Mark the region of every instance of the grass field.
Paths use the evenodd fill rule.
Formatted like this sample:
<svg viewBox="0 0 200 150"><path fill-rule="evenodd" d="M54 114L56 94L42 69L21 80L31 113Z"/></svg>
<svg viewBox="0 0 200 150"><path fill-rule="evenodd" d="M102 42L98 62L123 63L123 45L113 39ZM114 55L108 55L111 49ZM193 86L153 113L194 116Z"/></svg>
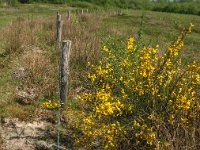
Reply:
<svg viewBox="0 0 200 150"><path fill-rule="evenodd" d="M68 39L72 41L71 68L69 95L70 99L69 106L75 107L73 100L77 93L77 89L84 87L87 83L85 77L90 69L86 65L88 61L96 63L101 57L100 48L107 43L114 41L119 42L124 41L133 36L140 40L141 45L156 46L158 43L161 53L165 51L170 44L174 41L184 28L190 23L194 24L192 33L188 35L185 41L185 45L182 50L181 55L183 59L183 66L193 61L199 61L200 55L199 46L200 48L200 16L179 14L155 12L151 11L133 10L122 10L123 15L116 15L114 10L102 11L99 10L79 16L74 13L70 21L66 19L67 5L30 4L28 5L21 5L11 8L0 8L0 40L0 117L18 117L23 120L28 120L35 117L33 112L36 108L40 108L40 102L49 99L56 99L57 95L58 83L57 79L58 61L58 52L55 51L55 24L56 12L60 12L64 21L63 30L63 39ZM33 89L37 95L30 104L26 105L19 103L16 94L17 88L21 88L25 90ZM29 75L24 79L13 79L13 73L21 67L26 68Z"/></svg>
<svg viewBox="0 0 200 150"><path fill-rule="evenodd" d="M20 17L31 18L39 16L49 16L54 14L59 11L60 12L66 12L67 5L59 5L43 4L37 5L39 4L25 4L23 5L19 5L15 7L9 7L11 8L5 7L0 7L0 27L5 25L10 21L16 18L16 17Z"/></svg>
<svg viewBox="0 0 200 150"><path fill-rule="evenodd" d="M194 24L194 28L193 32L189 35L185 42L186 43L183 49L182 55L183 59L186 63L190 62L194 60L198 61L200 57L199 47L200 45L200 16L190 15L178 14L136 10L123 10L124 15L120 16L114 15L114 11L103 12L99 11L94 13L92 17L86 17L87 21L80 22L76 25L75 19L74 22L74 28L80 27L81 25L85 27L92 28L91 25L92 25L99 30L94 29L93 33L85 33L88 36L92 36L96 37L99 42L98 43L109 41L110 37L126 39L131 36L137 37L139 32L141 33L142 41L145 44L151 45L155 45L159 44L161 49L165 49L172 41L176 39L177 35L182 31L183 27L187 26L190 22ZM65 14L67 6L65 5L31 4L29 5L19 5L18 7L10 8L0 8L0 31L8 30L10 28L9 24L14 21L18 18L24 18L30 21L33 20L37 23L45 24L44 22L50 19L52 24L58 11L63 14L63 19L65 19ZM11 80L11 75L16 68L15 67L20 64L15 56L4 56L5 49L5 45L9 43L4 43L6 36L1 34L0 39L1 39L0 60L1 69L0 76L1 76L0 81L0 97L1 101L11 101L16 85L17 84ZM41 46L42 50L45 47L52 49L52 46L47 43L43 43L46 39L43 41L36 43L36 46ZM9 107L6 108L4 103L1 110L1 115L7 113L16 114L9 111L5 111L4 109L9 109ZM49 32L56 32L54 31L44 31L47 29L42 29L42 35L37 34L36 36L48 36ZM95 23L96 14L100 14L101 21L99 25ZM75 33L70 33L70 34L80 34L77 28L77 31L70 31ZM72 39L65 34L65 35L68 39ZM45 18L42 23L41 18ZM77 41L72 40L73 43L76 43ZM100 45L97 45L96 48L100 47ZM90 29L86 29L87 32ZM77 46L76 49L80 49ZM79 35L72 35L77 36Z"/></svg>

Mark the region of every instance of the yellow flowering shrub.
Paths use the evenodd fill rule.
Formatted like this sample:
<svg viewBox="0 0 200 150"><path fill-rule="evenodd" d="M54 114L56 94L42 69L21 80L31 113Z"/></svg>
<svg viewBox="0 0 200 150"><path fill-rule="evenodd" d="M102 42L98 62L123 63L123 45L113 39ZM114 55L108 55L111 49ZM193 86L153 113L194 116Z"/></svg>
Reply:
<svg viewBox="0 0 200 150"><path fill-rule="evenodd" d="M58 109L58 108L60 104L60 108L64 103L61 102L59 105L59 102L56 100L48 100L46 101L45 101L41 103L41 107L47 109Z"/></svg>
<svg viewBox="0 0 200 150"><path fill-rule="evenodd" d="M76 144L89 149L138 149L142 147L146 149L164 149L168 145L174 147L172 138L176 138L175 130L182 132L186 130L190 132L197 130L197 126L194 125L194 122L199 122L200 116L200 100L198 90L200 83L200 64L195 62L187 66L182 65L181 58L179 57L180 51L184 44L184 39L187 34L191 32L192 24L185 28L176 41L169 46L164 54L159 55L159 46L138 48L134 37L130 37L126 46L118 46L108 47L104 46L102 52L105 57L100 61L98 65L89 65L94 70L87 75L90 80L90 91L82 94L79 98L82 108L82 118L79 123L78 132L74 136Z"/></svg>

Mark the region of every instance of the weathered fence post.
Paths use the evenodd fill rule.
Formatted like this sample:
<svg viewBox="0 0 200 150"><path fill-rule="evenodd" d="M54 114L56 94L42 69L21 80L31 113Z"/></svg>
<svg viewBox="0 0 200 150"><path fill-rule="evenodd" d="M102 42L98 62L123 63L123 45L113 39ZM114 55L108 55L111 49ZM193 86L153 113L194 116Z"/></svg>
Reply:
<svg viewBox="0 0 200 150"><path fill-rule="evenodd" d="M81 13L82 16L84 14L84 10L82 8Z"/></svg>
<svg viewBox="0 0 200 150"><path fill-rule="evenodd" d="M79 16L80 14L78 9L76 9L76 15Z"/></svg>
<svg viewBox="0 0 200 150"><path fill-rule="evenodd" d="M62 32L62 23L63 23L61 19L61 15L58 13L57 12L56 25L56 42L57 50L60 49L61 42Z"/></svg>
<svg viewBox="0 0 200 150"><path fill-rule="evenodd" d="M69 40L63 40L61 50L60 67L60 85L59 83L60 91L60 97L61 103L65 103L66 105L67 100L67 96L68 84L69 68L69 63L71 47L71 41Z"/></svg>
<svg viewBox="0 0 200 150"><path fill-rule="evenodd" d="M70 20L71 18L71 11L69 9L67 12L67 20Z"/></svg>

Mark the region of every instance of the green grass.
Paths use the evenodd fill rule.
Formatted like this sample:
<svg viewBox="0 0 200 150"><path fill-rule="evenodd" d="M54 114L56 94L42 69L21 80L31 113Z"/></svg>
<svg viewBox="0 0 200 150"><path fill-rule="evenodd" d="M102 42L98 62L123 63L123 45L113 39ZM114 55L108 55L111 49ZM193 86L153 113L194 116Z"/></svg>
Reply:
<svg viewBox="0 0 200 150"><path fill-rule="evenodd" d="M22 4L24 5L19 5L15 7L0 7L0 27L4 26L9 22L18 17L33 18L33 17L42 16L48 16L56 14L56 12L58 12L63 13L67 11L68 5L61 5L43 4Z"/></svg>
<svg viewBox="0 0 200 150"><path fill-rule="evenodd" d="M138 37L139 30L142 34L142 42L146 45L160 45L160 49L165 50L176 38L181 31L183 27L188 25L191 21L195 25L192 33L188 37L185 42L186 43L182 53L182 56L185 63L190 62L194 60L199 61L200 55L199 46L200 48L200 16L166 13L154 12L150 11L130 10L123 10L124 15L120 16L114 15L103 15L103 21L98 31L96 30L87 33L89 36L94 33L96 34L97 38L104 42L111 39L108 38L126 38L130 36ZM32 113L34 107L30 106L21 106L12 100L14 96L16 84L20 84L12 80L11 76L13 72L20 60L20 57L16 62L16 58L12 56L10 59L8 56L5 57L1 55L5 50L2 42L0 42L0 115L7 116L21 116L25 117ZM26 5L20 5L16 7L10 8L0 8L0 29L4 29L8 23L14 20L19 17L26 18L37 19L37 17L43 17L53 19L49 16L55 16L57 11L63 13L63 20L65 17L65 13L67 9L67 5L34 4L28 4ZM52 47L52 43L48 43L49 30L47 25L46 31L38 34L38 38L41 39L41 35L48 37L43 39L45 41L40 40L41 43L37 45L42 46L39 48L55 49ZM92 24L92 21L95 23L95 20L87 20L89 22L79 22L89 29L91 25L97 26L96 24ZM2 70L1 63L5 66ZM74 22L75 27L77 22ZM85 70L83 68L78 70ZM100 14L100 11L96 12ZM73 40L72 43L76 43ZM107 14L110 12L108 10ZM2 36L2 40L4 39Z"/></svg>
<svg viewBox="0 0 200 150"><path fill-rule="evenodd" d="M189 23L193 23L194 25L193 31L188 37L185 41L185 46L183 49L183 53L185 61L199 60L200 56L199 48L200 44L200 35L199 37L200 29L200 18L199 16L178 14L166 13L147 11L141 11L137 10L139 11L132 11L124 12L127 14L124 16L115 16L106 18L105 20L107 28L112 28L117 30L113 35L117 33L127 37L128 36L137 36L138 31L141 31L144 43L148 44L153 45L159 44L161 48L167 48L176 38L181 32L182 31L184 27L188 26ZM141 21L143 22L141 27ZM143 15L143 20L142 18Z"/></svg>

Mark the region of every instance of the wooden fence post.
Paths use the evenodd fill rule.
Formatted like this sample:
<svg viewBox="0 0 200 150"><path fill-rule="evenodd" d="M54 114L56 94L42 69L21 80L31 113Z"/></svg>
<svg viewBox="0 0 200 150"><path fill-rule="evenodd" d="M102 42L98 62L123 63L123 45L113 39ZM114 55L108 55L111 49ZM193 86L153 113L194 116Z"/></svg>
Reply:
<svg viewBox="0 0 200 150"><path fill-rule="evenodd" d="M63 40L62 45L61 51L60 66L60 85L59 83L60 91L60 97L61 103L65 103L66 105L67 100L67 96L68 84L69 68L70 53L71 49L71 41L69 40Z"/></svg>
<svg viewBox="0 0 200 150"><path fill-rule="evenodd" d="M60 49L61 42L62 32L62 23L63 23L61 19L61 15L58 13L57 12L56 25L56 42L57 50Z"/></svg>
<svg viewBox="0 0 200 150"><path fill-rule="evenodd" d="M82 16L84 14L84 10L82 8L81 13Z"/></svg>
<svg viewBox="0 0 200 150"><path fill-rule="evenodd" d="M79 16L80 14L78 9L76 9L76 15Z"/></svg>
<svg viewBox="0 0 200 150"><path fill-rule="evenodd" d="M67 20L70 20L71 18L71 11L69 9L67 12Z"/></svg>

